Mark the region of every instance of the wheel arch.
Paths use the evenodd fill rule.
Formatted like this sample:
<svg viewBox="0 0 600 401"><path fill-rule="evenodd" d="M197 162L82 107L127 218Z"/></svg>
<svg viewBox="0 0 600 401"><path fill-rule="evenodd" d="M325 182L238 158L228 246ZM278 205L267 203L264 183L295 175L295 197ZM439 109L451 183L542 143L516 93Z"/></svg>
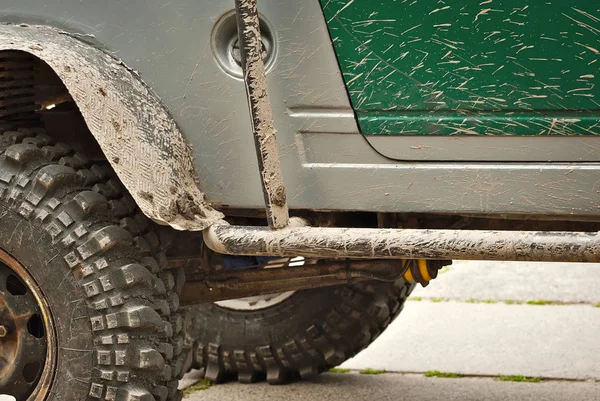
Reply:
<svg viewBox="0 0 600 401"><path fill-rule="evenodd" d="M145 215L158 223L168 225L180 230L202 230L221 218L222 214L211 207L206 201L199 187L191 151L176 123L158 97L145 85L137 74L114 57L80 40L74 35L46 26L0 25L0 55L6 52L30 54L53 72L42 77L43 84L35 83L35 107L31 112L38 111L49 103L61 101L61 96L71 97L91 137L88 143L97 143L103 154ZM12 110L8 107L0 107L0 117L13 117L19 113L23 115L23 109ZM49 82L58 81L65 89L62 94L55 88L48 91ZM10 101L2 100L0 106L10 105ZM5 85L0 81L0 92Z"/></svg>

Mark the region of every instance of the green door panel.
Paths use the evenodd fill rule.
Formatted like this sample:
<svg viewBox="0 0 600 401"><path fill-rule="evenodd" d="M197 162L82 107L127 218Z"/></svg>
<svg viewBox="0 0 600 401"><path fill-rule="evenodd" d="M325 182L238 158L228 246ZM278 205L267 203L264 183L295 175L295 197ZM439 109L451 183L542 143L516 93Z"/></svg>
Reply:
<svg viewBox="0 0 600 401"><path fill-rule="evenodd" d="M357 0L321 0L330 33L361 131L366 135L412 136L420 135L441 136L456 135L571 136L600 135L600 0L594 0Z"/></svg>

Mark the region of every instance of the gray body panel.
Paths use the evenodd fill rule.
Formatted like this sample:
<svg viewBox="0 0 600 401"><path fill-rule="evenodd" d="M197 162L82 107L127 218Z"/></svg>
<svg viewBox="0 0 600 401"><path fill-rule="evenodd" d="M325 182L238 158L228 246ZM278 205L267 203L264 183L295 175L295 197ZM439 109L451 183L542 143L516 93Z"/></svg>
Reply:
<svg viewBox="0 0 600 401"><path fill-rule="evenodd" d="M54 28L32 25L0 25L0 53L16 51L29 53L41 60L55 72L78 107L91 133L103 151L105 156L142 211L154 221L182 230L203 230L223 216L204 201L204 196L198 188L190 150L180 131L158 98L129 70L117 59ZM3 89L12 82L3 78L0 88L5 97L11 91ZM2 179L10 181L11 176L2 171ZM0 102L4 109L6 102L3 97ZM32 211L23 205L23 210Z"/></svg>
<svg viewBox="0 0 600 401"><path fill-rule="evenodd" d="M423 138L405 139L404 149L395 150L399 158L410 155L405 162L392 161L375 152L358 131L318 1L290 1L260 0L259 9L273 28L277 45L276 56L268 74L269 94L272 102L283 171L290 209L345 210L463 214L597 216L600 205L599 186L600 166L588 148L600 143L600 138L586 138L583 146L573 146L567 156L561 157L553 138L534 138L537 142L518 142L515 138L495 139L494 145L504 156L491 159L520 162L485 162L480 147L487 138L462 138L458 156L438 159L435 155L453 153L443 148L457 146L445 139L439 142L439 150L415 157L413 150L422 145ZM260 183L243 82L225 73L215 59L211 46L211 32L216 21L233 7L233 1L119 1L101 2L90 0L22 0L16 2L1 0L0 19L9 22L44 23L69 31L94 36L81 38L107 49L139 73L167 106L191 146L200 186L209 201L235 208L264 208L264 200ZM581 160L577 162L546 163L551 160ZM477 141L477 146L471 146L470 139ZM569 138L575 144L581 139ZM514 149L522 151L517 157Z"/></svg>

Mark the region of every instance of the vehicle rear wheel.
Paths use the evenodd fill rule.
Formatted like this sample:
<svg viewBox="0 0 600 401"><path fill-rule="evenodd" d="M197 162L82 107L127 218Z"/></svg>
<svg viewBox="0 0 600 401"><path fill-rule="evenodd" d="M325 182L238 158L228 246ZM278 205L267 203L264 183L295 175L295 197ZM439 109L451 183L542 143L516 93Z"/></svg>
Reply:
<svg viewBox="0 0 600 401"><path fill-rule="evenodd" d="M177 312L178 302L173 274L164 268L166 261L151 223L138 211L134 202L113 176L110 168L92 164L62 144L54 144L51 138L36 130L7 131L0 135L0 395L12 395L19 401L59 400L64 401L98 400L123 401L180 400L177 384L185 366L183 344L183 321Z"/></svg>
<svg viewBox="0 0 600 401"><path fill-rule="evenodd" d="M192 325L188 337L195 342L194 368L204 369L206 379L217 383L237 377L240 382L249 383L266 379L270 384L279 384L300 378L306 379L340 364L368 346L391 322L400 312L414 285L400 279L393 283L374 282L299 291L263 297L258 297L193 306L188 310L192 317Z"/></svg>

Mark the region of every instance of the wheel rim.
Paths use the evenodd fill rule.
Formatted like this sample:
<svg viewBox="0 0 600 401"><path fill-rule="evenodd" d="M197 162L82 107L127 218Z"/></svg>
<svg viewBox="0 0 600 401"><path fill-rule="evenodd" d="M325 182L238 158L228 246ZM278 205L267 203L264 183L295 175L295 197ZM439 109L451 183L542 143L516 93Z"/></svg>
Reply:
<svg viewBox="0 0 600 401"><path fill-rule="evenodd" d="M288 291L288 292L256 296L215 302L218 306L229 309L242 311L245 310L259 310L271 307L281 303L292 296L296 291Z"/></svg>
<svg viewBox="0 0 600 401"><path fill-rule="evenodd" d="M290 291L286 292L256 296L220 301L214 303L223 308L241 311L253 311L265 309L282 303L296 293L296 291ZM304 257L297 257L291 259L275 260L264 268L278 268L287 265L292 266L303 266L306 262Z"/></svg>
<svg viewBox="0 0 600 401"><path fill-rule="evenodd" d="M45 399L50 387L55 359L54 334L54 328L48 306L38 286L23 266L16 259L0 249L0 395L9 395L15 397L17 401L40 401Z"/></svg>

